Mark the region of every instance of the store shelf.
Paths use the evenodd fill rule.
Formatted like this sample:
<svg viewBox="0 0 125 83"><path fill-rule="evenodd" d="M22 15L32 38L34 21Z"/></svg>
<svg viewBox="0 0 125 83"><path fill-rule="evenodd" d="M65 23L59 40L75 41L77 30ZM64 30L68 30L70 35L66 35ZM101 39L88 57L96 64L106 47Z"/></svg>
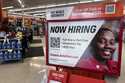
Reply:
<svg viewBox="0 0 125 83"><path fill-rule="evenodd" d="M1 42L0 47L1 48L0 51L0 61L4 62L9 61L18 60L22 60L23 59L22 54L23 54L22 51L23 53L22 49L22 45L21 41L17 38L12 38L14 39L10 39L4 40L6 39L0 39L0 41L5 41L6 41L6 43L2 42ZM7 40L8 40L9 41L7 41Z"/></svg>
<svg viewBox="0 0 125 83"><path fill-rule="evenodd" d="M21 40L19 38L15 38L13 39L8 39L11 40ZM0 41L4 41L6 39L0 39Z"/></svg>
<svg viewBox="0 0 125 83"><path fill-rule="evenodd" d="M11 49L0 49L0 51L4 51L13 50L22 50L22 48L13 48Z"/></svg>

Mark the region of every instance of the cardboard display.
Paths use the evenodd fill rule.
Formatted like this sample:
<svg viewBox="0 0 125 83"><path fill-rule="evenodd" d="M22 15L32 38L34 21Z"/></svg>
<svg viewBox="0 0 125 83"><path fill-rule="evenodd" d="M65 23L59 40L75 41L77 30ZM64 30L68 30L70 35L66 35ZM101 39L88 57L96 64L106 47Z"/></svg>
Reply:
<svg viewBox="0 0 125 83"><path fill-rule="evenodd" d="M71 75L68 83L107 83L103 80L100 80L86 77L82 76L75 75Z"/></svg>
<svg viewBox="0 0 125 83"><path fill-rule="evenodd" d="M87 4L80 4L72 6L57 8L49 9L47 15L48 24L47 27L47 33L46 37L47 43L47 47L46 51L47 57L47 65L51 65L74 68L78 69L91 71L94 72L98 72L106 74L119 76L120 74L122 46L122 39L123 27L121 26L122 21L121 19L123 15L123 9L122 4L118 3L110 3L106 4L102 3L90 3Z"/></svg>
<svg viewBox="0 0 125 83"><path fill-rule="evenodd" d="M93 83L91 82L96 83L105 83L105 81L103 80L91 78L79 75L73 74L67 72L61 71L50 70L49 72L48 79L47 83L84 83L82 82L87 83ZM70 75L69 76L69 74L70 74Z"/></svg>

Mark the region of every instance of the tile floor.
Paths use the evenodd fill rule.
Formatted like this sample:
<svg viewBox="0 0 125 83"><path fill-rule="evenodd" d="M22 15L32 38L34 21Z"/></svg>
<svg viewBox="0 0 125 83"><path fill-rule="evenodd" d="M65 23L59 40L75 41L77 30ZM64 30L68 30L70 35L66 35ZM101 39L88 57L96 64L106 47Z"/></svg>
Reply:
<svg viewBox="0 0 125 83"><path fill-rule="evenodd" d="M41 70L45 68L44 63L44 61L42 62L43 58L44 57L40 57L36 58L29 58L24 60L24 63L19 63L21 62L17 63L9 64L4 64L0 65L0 83L40 83L42 77L42 73L39 73ZM40 64L42 63L43 63L44 64Z"/></svg>
<svg viewBox="0 0 125 83"><path fill-rule="evenodd" d="M23 63L19 62L18 63L14 63L4 64L0 65L0 83L45 83L43 82L46 75L46 71L49 69L53 68L55 67L49 67L45 65L45 61L44 57L36 57L32 58L29 58L25 59Z"/></svg>

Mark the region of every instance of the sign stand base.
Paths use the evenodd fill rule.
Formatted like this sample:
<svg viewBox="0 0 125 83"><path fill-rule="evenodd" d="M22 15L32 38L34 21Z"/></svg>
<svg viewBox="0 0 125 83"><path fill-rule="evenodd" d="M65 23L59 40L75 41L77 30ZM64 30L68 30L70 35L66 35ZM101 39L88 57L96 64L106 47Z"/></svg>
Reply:
<svg viewBox="0 0 125 83"><path fill-rule="evenodd" d="M96 73L85 70L87 71L84 71L79 69L67 68L63 68L64 71L70 73L68 74L73 74L83 76L92 78L97 79L104 80L104 73L100 73L94 72Z"/></svg>

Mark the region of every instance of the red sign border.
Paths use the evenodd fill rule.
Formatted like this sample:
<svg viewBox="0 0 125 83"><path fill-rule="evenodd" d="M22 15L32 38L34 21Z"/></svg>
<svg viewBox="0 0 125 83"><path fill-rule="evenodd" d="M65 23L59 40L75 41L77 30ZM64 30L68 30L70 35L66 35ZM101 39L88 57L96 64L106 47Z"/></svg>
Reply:
<svg viewBox="0 0 125 83"><path fill-rule="evenodd" d="M76 67L72 67L61 65L50 64L48 61L49 61L48 58L49 60L48 51L49 53L48 46L49 46L48 41L48 23L51 22L58 22L71 21L80 21L78 20L61 20L59 21L47 21L47 25L46 34L46 64L52 66L60 67L67 68L71 68L83 70L92 72L97 73L103 73L104 75L104 72L101 72L90 69L80 68ZM114 19L115 20L120 20L121 23L119 28L120 28L118 39L119 43L119 47L118 50L119 48L118 55L118 66L119 70L117 75L108 73L109 75L114 76L120 76L121 67L121 63L122 49L122 39L123 33L123 29L122 22L123 24L123 19L121 18L117 19L119 18L114 18L112 19L108 19L109 20L113 20ZM94 19L93 18L93 20L94 20ZM98 19L97 18L97 20L98 20Z"/></svg>
<svg viewBox="0 0 125 83"><path fill-rule="evenodd" d="M90 69L87 69L75 67L70 67L62 65L59 65L49 64L48 59L49 58L48 53L49 52L48 47L48 35L49 37L48 32L48 23L51 22L62 22L66 21L64 22L69 21L74 21L89 20L96 20L94 19L99 20L99 19L110 20L120 20L120 28L119 26L120 29L118 39L119 43L119 46L118 51L119 49L118 54L118 66L119 70L117 74L112 74L108 73L109 75L114 76L120 76L121 67L121 63L122 49L122 40L123 36L122 38L123 34L123 25L122 27L123 23L123 17L125 16L120 15L122 16L110 17L102 17L92 18L78 19L63 20L62 19L58 20L47 20L47 26L45 35L46 37L46 63L47 65L59 67L68 68L78 69L79 71L79 69L85 71L93 72L96 73L100 73L104 74L104 72L101 72ZM109 3L107 4L111 4L113 3Z"/></svg>

